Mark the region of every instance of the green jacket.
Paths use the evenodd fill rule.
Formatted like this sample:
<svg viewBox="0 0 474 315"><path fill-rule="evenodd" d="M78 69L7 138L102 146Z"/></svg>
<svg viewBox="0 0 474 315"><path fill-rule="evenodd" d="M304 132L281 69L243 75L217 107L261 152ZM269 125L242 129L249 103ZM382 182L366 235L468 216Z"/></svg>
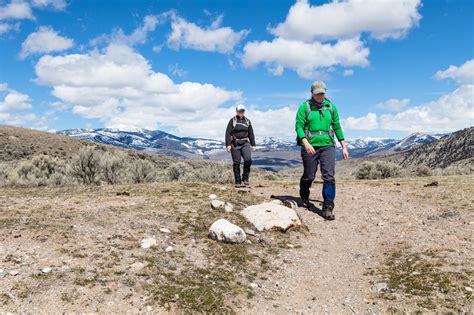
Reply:
<svg viewBox="0 0 474 315"><path fill-rule="evenodd" d="M301 104L297 112L296 117L295 129L299 140L306 137L305 130L308 130L312 132L319 131L329 131L331 127L331 120L332 122L332 127L337 138L340 141L344 140L344 135L336 106L326 99L323 104L323 107L327 105L332 106L334 119L333 121L329 110L323 110L323 114L322 116L313 99L309 100L311 107L311 112L307 120L306 118L307 110L306 101ZM311 136L308 140L311 145L316 147L329 146L334 144L331 136L326 134L320 135L316 134Z"/></svg>

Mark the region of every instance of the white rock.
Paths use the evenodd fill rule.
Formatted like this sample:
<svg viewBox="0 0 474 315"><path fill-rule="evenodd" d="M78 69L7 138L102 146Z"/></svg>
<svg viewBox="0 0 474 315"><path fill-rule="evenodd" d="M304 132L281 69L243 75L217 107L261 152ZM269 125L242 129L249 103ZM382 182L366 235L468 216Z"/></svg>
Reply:
<svg viewBox="0 0 474 315"><path fill-rule="evenodd" d="M226 203L224 208L225 212L229 212L228 213L233 211L234 208L232 204L228 202Z"/></svg>
<svg viewBox="0 0 474 315"><path fill-rule="evenodd" d="M247 220L255 226L258 231L269 230L281 230L285 231L291 227L301 225L301 222L297 214L294 210L287 207L270 202L252 206L245 208L241 213Z"/></svg>
<svg viewBox="0 0 474 315"><path fill-rule="evenodd" d="M145 264L141 262L136 262L130 265L130 269L134 271L138 271L142 270L145 266Z"/></svg>
<svg viewBox="0 0 474 315"><path fill-rule="evenodd" d="M168 246L165 250L165 252L170 252L174 251L174 248L172 246Z"/></svg>
<svg viewBox="0 0 474 315"><path fill-rule="evenodd" d="M151 237L150 238L146 238L141 240L141 244L140 244L142 248L149 248L157 245L157 242L155 238Z"/></svg>
<svg viewBox="0 0 474 315"><path fill-rule="evenodd" d="M254 288L258 288L258 284L254 283L252 283L251 282L250 287L256 289Z"/></svg>
<svg viewBox="0 0 474 315"><path fill-rule="evenodd" d="M160 230L159 228L160 232L165 233L171 233L171 231L169 229L165 228L160 228Z"/></svg>
<svg viewBox="0 0 474 315"><path fill-rule="evenodd" d="M254 236L256 235L255 231L249 228L244 228L245 233L249 235Z"/></svg>
<svg viewBox="0 0 474 315"><path fill-rule="evenodd" d="M224 208L225 204L225 202L217 199L215 199L211 201L211 208L214 209L219 209Z"/></svg>
<svg viewBox="0 0 474 315"><path fill-rule="evenodd" d="M213 200L216 199L217 199L217 195L215 194L211 194L210 196L209 194L209 199Z"/></svg>
<svg viewBox="0 0 474 315"><path fill-rule="evenodd" d="M235 225L228 221L224 219L219 219L212 224L209 230L209 235L211 239L222 241L230 243L243 243L246 239L246 235L244 231L239 226Z"/></svg>
<svg viewBox="0 0 474 315"><path fill-rule="evenodd" d="M12 276L15 276L19 274L19 271L15 270L12 270L8 273Z"/></svg>
<svg viewBox="0 0 474 315"><path fill-rule="evenodd" d="M42 269L41 272L46 274L51 272L52 270L52 268L50 267L46 267Z"/></svg>
<svg viewBox="0 0 474 315"><path fill-rule="evenodd" d="M465 287L465 290L469 292L473 292L473 289L470 287Z"/></svg>
<svg viewBox="0 0 474 315"><path fill-rule="evenodd" d="M388 290L388 286L387 283L381 282L377 283L375 283L372 287L372 292L377 293L383 292Z"/></svg>

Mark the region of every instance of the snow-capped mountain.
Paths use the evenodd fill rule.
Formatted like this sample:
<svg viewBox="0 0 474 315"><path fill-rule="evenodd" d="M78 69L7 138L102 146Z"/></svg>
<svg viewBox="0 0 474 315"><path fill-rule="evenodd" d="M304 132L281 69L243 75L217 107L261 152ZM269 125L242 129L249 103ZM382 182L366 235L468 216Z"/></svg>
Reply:
<svg viewBox="0 0 474 315"><path fill-rule="evenodd" d="M180 137L158 130L151 130L136 128L103 128L99 129L71 129L58 132L61 134L96 142L127 148L131 148L139 150L146 150L159 152L163 154L180 155L188 157L195 156L207 157L223 151L225 146L224 142L217 140L187 137ZM437 135L433 136L421 133L415 133L401 140L385 138L374 138L370 137L351 140L346 141L352 157L358 157L399 152L408 150L420 145L434 141L442 135ZM295 142L273 137L261 137L256 139L258 150L262 152L278 152L299 151L300 149Z"/></svg>

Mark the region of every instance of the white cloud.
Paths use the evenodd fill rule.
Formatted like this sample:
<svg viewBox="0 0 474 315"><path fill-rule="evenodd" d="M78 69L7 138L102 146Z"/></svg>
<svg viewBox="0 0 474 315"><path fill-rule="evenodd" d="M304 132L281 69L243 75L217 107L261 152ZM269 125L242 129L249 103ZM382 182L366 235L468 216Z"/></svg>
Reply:
<svg viewBox="0 0 474 315"><path fill-rule="evenodd" d="M399 111L406 107L410 102L410 99L406 98L402 99L397 99L393 98L381 103L380 103L374 106L380 109L384 109L392 111Z"/></svg>
<svg viewBox="0 0 474 315"><path fill-rule="evenodd" d="M30 34L22 44L22 48L20 54L20 58L24 58L30 55L38 53L48 53L58 51L62 51L71 48L74 44L73 40L66 37L62 37L55 31L49 27L41 26L38 31Z"/></svg>
<svg viewBox="0 0 474 315"><path fill-rule="evenodd" d="M0 84L0 93L4 99L0 103L0 112L4 113L8 111L22 111L31 108L31 101L28 95L19 92L13 89L8 88L8 84L2 83L4 84Z"/></svg>
<svg viewBox="0 0 474 315"><path fill-rule="evenodd" d="M418 131L425 132L448 132L458 130L474 124L474 85L463 85L451 93L441 96L438 100L426 103L420 106L413 107L393 115L382 115L380 119L380 125L382 129L412 132Z"/></svg>
<svg viewBox="0 0 474 315"><path fill-rule="evenodd" d="M352 76L354 74L354 70L350 69L345 69L343 72L343 76Z"/></svg>
<svg viewBox="0 0 474 315"><path fill-rule="evenodd" d="M35 7L43 8L51 6L53 8L60 11L65 9L67 5L66 1L64 0L32 0L32 5Z"/></svg>
<svg viewBox="0 0 474 315"><path fill-rule="evenodd" d="M362 35L366 33L379 40L390 38L401 38L413 27L417 25L421 17L418 11L420 0L353 0L339 1L335 0L326 4L312 6L307 0L299 0L290 9L284 22L269 30L275 37L270 41L254 41L246 44L241 58L245 67L252 67L260 63L265 64L268 70L275 75L281 75L285 68L295 70L300 77L307 79L321 78L336 66L346 67L351 66L366 67L369 63L368 57L369 51L361 39ZM346 70L342 74L346 76L353 74L353 70Z"/></svg>
<svg viewBox="0 0 474 315"><path fill-rule="evenodd" d="M356 38L337 41L335 44L323 44L317 41L310 43L294 40L289 40L282 38L275 38L271 42L265 41L255 41L247 43L244 48L244 52L241 58L245 67L253 67L260 63L264 63L271 72L276 75L281 75L285 68L293 69L297 72L299 76L308 79L313 79L321 75L317 70L338 65L343 66L359 66L366 67L369 63L368 59L369 49L365 48L361 40Z"/></svg>
<svg viewBox="0 0 474 315"><path fill-rule="evenodd" d="M369 113L365 116L356 118L351 116L343 120L342 124L345 128L349 129L358 130L373 130L378 128L379 126L377 119L377 115L374 113Z"/></svg>
<svg viewBox="0 0 474 315"><path fill-rule="evenodd" d="M444 79L450 78L455 80L461 84L474 84L474 59L472 59L467 61L462 65L460 67L452 65L445 70L439 71L435 74L435 78L439 80Z"/></svg>
<svg viewBox="0 0 474 315"><path fill-rule="evenodd" d="M170 47L177 50L184 48L197 50L224 53L231 53L235 47L249 32L248 30L235 31L229 27L221 27L222 15L215 19L209 27L204 28L173 14L171 26L172 30L168 37L167 42Z"/></svg>
<svg viewBox="0 0 474 315"><path fill-rule="evenodd" d="M123 125L151 128L174 125L180 130L181 126L195 123L214 111L220 106L230 101L238 101L241 97L241 93L237 91L230 91L207 83L185 82L176 85L166 74L153 71L148 61L129 46L112 44L102 52L94 51L84 54L73 54L62 56L43 56L36 65L37 82L44 85L52 86L54 95L64 103L72 106L73 112L83 117L100 119L106 126Z"/></svg>
<svg viewBox="0 0 474 315"><path fill-rule="evenodd" d="M182 78L186 76L187 75L187 71L183 70L185 69L180 68L178 63L174 63L176 64L169 65L168 68L169 73L174 76Z"/></svg>
<svg viewBox="0 0 474 315"><path fill-rule="evenodd" d="M311 41L315 39L335 39L355 37L362 33L368 33L373 37L379 39L403 37L412 27L417 25L422 16L418 13L421 0L357 0L333 1L325 4L312 6L307 0L300 0L291 7L285 21L269 31L276 36L294 40Z"/></svg>
<svg viewBox="0 0 474 315"><path fill-rule="evenodd" d="M2 7L0 7L0 20L13 19L34 19L30 5L26 2L17 0L13 0L9 2L9 3Z"/></svg>
<svg viewBox="0 0 474 315"><path fill-rule="evenodd" d="M4 33L6 33L12 31L19 31L20 25L19 23L0 23L0 35Z"/></svg>
<svg viewBox="0 0 474 315"><path fill-rule="evenodd" d="M143 25L137 28L130 34L125 34L123 30L120 28L115 29L111 34L104 34L92 40L91 41L91 45L95 46L101 43L111 44L110 43L126 45L132 46L138 44L142 44L146 43L147 39L149 33L155 31L156 27L164 22L164 20L168 13L166 13L158 16L156 15L148 15L144 17L143 21ZM159 47L154 45L153 49L155 52L155 47Z"/></svg>

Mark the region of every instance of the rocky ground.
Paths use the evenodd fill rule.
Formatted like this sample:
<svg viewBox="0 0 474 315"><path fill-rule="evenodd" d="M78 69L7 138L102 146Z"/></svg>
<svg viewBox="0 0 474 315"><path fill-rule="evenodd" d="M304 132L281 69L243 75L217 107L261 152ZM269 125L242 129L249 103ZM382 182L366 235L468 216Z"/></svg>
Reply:
<svg viewBox="0 0 474 315"><path fill-rule="evenodd" d="M407 311L472 313L473 263L472 232L474 224L472 177L467 176L361 181L350 180L339 183L335 222L326 222L318 214L320 184L316 183L314 189L314 206L311 210L295 208L303 225L285 231L258 231L239 214L248 206L275 199L292 200L298 191L296 181L255 183L254 189L237 191L229 186L181 183L87 187L40 188L0 188L0 311L39 313L85 312L115 313L132 312L170 313L189 312L254 314L325 313L392 313ZM245 242L230 244L210 239L207 232L213 222L222 217L246 231ZM211 205L210 194L225 203Z"/></svg>

